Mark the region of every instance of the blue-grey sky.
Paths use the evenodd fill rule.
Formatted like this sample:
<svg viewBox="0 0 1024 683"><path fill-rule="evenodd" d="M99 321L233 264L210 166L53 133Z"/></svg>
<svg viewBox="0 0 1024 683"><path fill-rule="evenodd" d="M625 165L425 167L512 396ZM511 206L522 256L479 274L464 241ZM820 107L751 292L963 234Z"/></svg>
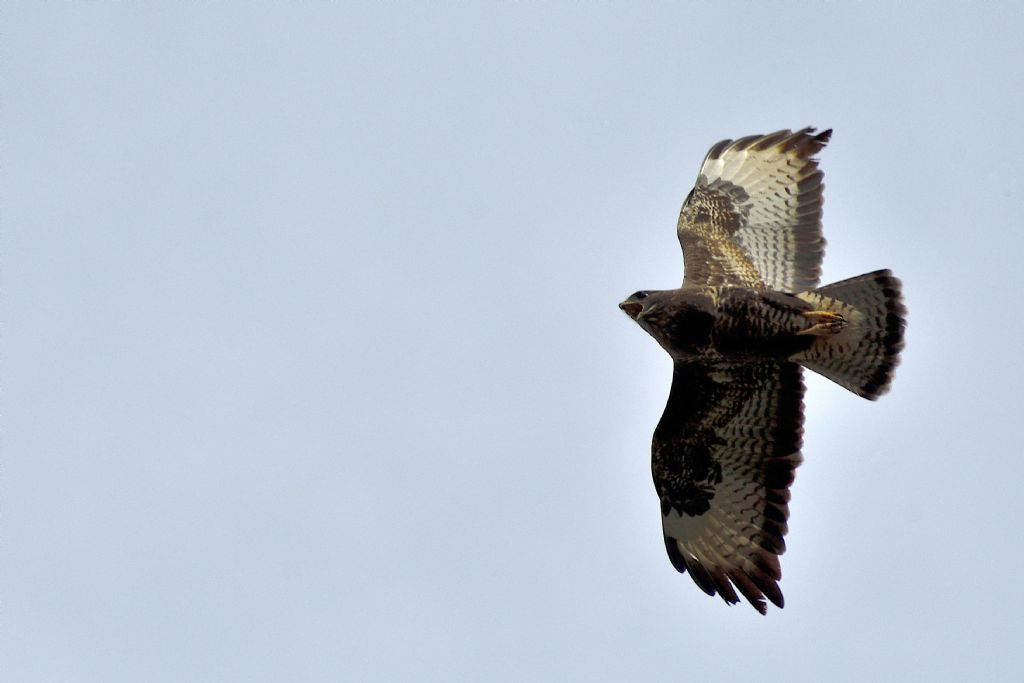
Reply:
<svg viewBox="0 0 1024 683"><path fill-rule="evenodd" d="M1012 680L1020 671L1022 523L1020 262L1024 101L1024 11L1019 3L721 3L227 4L6 3L3 9L0 222L3 459L0 475L0 667L10 681L665 680ZM783 582L788 607L765 616L707 597L666 560L649 463L649 441L668 394L671 361L615 304L635 289L675 287L682 275L674 220L707 148L719 139L807 125L835 128L821 162L827 178L825 282L888 266L904 280L910 315L907 347L892 393L871 404L820 378L808 377L805 460L795 481Z"/></svg>

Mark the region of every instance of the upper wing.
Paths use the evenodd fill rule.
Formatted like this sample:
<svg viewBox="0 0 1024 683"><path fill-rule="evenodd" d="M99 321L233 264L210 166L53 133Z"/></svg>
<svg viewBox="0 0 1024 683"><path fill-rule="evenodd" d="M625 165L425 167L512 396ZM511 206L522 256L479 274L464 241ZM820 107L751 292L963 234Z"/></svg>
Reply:
<svg viewBox="0 0 1024 683"><path fill-rule="evenodd" d="M739 364L697 361L676 361L669 400L652 442L652 469L661 504L665 541L670 560L679 572L688 571L700 588L710 595L718 593L728 603L739 602L734 586L761 614L766 612L765 597L781 609L784 599L777 582L782 577L778 556L786 550L783 538L787 531L789 488L801 458L804 389L800 366L786 362Z"/></svg>
<svg viewBox="0 0 1024 683"><path fill-rule="evenodd" d="M763 136L721 141L712 147L704 160L695 186L683 204L677 229L685 260L684 285L731 285L768 288L792 293L810 290L818 285L825 244L821 230L823 176L813 156L825 146L831 135L831 129L816 135L812 127L795 132L785 130Z"/></svg>

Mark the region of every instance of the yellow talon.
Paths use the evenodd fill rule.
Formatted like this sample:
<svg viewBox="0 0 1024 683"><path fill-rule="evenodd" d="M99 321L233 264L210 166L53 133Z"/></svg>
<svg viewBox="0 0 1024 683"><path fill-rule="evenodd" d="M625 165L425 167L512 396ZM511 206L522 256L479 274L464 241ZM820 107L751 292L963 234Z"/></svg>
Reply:
<svg viewBox="0 0 1024 683"><path fill-rule="evenodd" d="M848 320L842 314L830 311L807 311L802 314L815 323L812 326L796 333L798 335L820 335L835 334L842 330Z"/></svg>

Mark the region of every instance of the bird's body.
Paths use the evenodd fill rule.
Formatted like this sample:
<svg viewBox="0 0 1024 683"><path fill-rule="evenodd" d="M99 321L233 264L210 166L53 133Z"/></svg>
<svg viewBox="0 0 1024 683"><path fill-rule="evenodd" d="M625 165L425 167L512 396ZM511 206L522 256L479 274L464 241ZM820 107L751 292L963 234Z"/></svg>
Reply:
<svg viewBox="0 0 1024 683"><path fill-rule="evenodd" d="M675 568L688 573L703 590L735 604L738 591L764 614L765 598L782 607L780 555L785 551L790 483L802 458L803 393L802 366L812 369L863 397L873 399L887 391L902 348L905 318L900 282L887 271L877 271L819 288L820 266L825 243L821 233L822 174L813 155L826 145L831 133L807 129L719 142L708 152L696 185L683 204L677 231L687 264L681 289L637 292L619 305L673 357L674 371L669 400L652 442L652 472L660 501L666 549Z"/></svg>
<svg viewBox="0 0 1024 683"><path fill-rule="evenodd" d="M711 287L707 288L686 288L646 293L647 311L637 320L675 360L689 359L751 361L758 360L782 360L808 348L813 340L812 336L799 333L807 329L808 318L804 315L813 308L809 303L793 295L765 290L736 287Z"/></svg>

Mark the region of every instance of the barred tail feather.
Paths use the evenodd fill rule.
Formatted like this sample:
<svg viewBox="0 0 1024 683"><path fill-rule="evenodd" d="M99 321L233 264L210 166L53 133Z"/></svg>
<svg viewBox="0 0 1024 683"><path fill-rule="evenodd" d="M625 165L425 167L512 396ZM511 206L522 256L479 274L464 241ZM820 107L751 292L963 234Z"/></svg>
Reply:
<svg viewBox="0 0 1024 683"><path fill-rule="evenodd" d="M888 391L904 342L906 309L902 300L901 283L889 270L879 270L796 295L812 304L816 309L841 313L847 318L847 324L839 333L817 337L812 347L795 358L802 365L822 375L864 398L874 400Z"/></svg>

